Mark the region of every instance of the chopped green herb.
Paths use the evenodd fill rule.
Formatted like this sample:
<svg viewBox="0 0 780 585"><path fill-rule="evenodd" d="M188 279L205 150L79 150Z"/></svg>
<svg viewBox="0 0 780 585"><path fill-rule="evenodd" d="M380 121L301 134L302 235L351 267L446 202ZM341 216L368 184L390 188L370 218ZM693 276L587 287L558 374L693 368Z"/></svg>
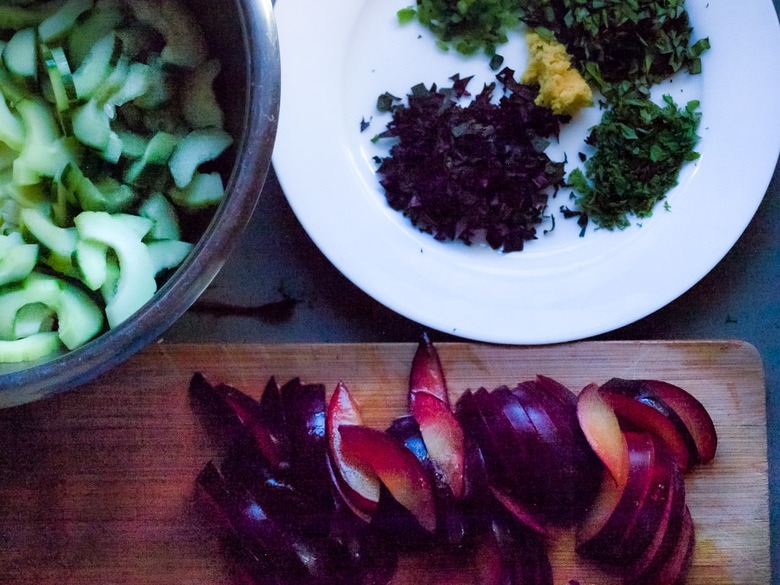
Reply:
<svg viewBox="0 0 780 585"><path fill-rule="evenodd" d="M664 96L665 106L660 106L649 100L627 100L619 102L603 114L601 122L592 129L586 141L597 150L584 164L585 173L576 168L569 174L568 182L575 192L575 203L583 215L591 219L599 226L606 229L623 228L630 226L629 216L644 218L651 216L654 206L665 197L667 192L677 184L680 169L686 161L695 160L699 155L693 150L698 140L697 131L701 116L698 101L691 101L683 108L679 108L670 96Z"/></svg>
<svg viewBox="0 0 780 585"><path fill-rule="evenodd" d="M494 55L497 46L507 42L507 31L519 26L518 0L417 0L416 6L403 9L397 13L399 22L403 24L410 21L415 17L435 34L440 48L447 50L451 47L463 54L470 55L481 51L490 56Z"/></svg>
<svg viewBox="0 0 780 585"><path fill-rule="evenodd" d="M389 205L409 217L415 227L439 240L460 240L468 244L481 237L493 248L508 252L522 250L525 241L536 238L536 226L541 223L550 192L563 186L564 164L551 161L544 151L550 137L557 137L561 120L548 109L535 105L536 90L515 81L513 70L506 68L496 76L506 90L496 104L492 100L496 83L489 84L466 105L460 106L459 99L467 95L468 78L452 77L452 87L439 89L434 85L429 89L422 84L414 86L407 97L407 104L397 103L392 106L393 119L378 139L395 139L388 157L375 159L379 165L378 172Z"/></svg>
<svg viewBox="0 0 780 585"><path fill-rule="evenodd" d="M624 93L628 90L632 93L646 94L650 86L680 71L696 74L701 71L700 55L709 48L709 40L702 39L691 45L692 30L683 0L518 0L520 4L520 16L529 26L549 28L561 42L566 45L580 71L600 87L605 96Z"/></svg>

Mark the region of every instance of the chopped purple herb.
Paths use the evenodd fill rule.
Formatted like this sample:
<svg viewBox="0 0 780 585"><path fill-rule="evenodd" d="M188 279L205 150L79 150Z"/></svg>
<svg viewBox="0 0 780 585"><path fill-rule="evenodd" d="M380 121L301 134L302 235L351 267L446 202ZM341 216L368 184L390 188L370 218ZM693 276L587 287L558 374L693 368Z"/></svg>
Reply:
<svg viewBox="0 0 780 585"><path fill-rule="evenodd" d="M377 139L395 139L388 157L376 158L380 180L390 206L406 215L417 228L441 241L458 240L468 244L481 237L493 248L508 252L523 250L524 242L536 238L536 228L542 221L549 195L564 185L564 163L551 161L544 151L551 138L557 138L563 118L535 104L536 90L516 82L512 69L504 68L496 77L505 90L497 103L492 100L496 83L489 84L466 105L459 105L460 98L469 95L466 89L470 78L452 77L452 86L439 89L435 84L429 89L420 84L413 87L404 104L396 97L389 107L393 117L386 130Z"/></svg>

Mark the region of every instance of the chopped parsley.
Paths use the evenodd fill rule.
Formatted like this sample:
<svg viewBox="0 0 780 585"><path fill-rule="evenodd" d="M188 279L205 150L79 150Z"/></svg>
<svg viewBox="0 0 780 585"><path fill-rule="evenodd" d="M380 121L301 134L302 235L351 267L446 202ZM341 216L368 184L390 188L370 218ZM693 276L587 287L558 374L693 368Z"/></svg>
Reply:
<svg viewBox="0 0 780 585"><path fill-rule="evenodd" d="M416 85L406 97L406 105L398 99L390 108L393 117L386 130L376 138L395 140L388 157L377 157L378 172L388 203L393 209L403 212L417 228L441 241L458 240L468 244L481 237L493 248L508 252L523 250L524 242L536 238L536 226L542 222L550 192L564 185L564 163L551 161L544 152L551 138L557 137L562 119L534 103L535 90L516 81L512 69L505 68L496 77L505 90L497 103L492 100L496 83L489 84L466 105L460 105L460 99L469 95L466 88L470 78L452 77L452 87L441 88ZM377 102L385 107L392 96L384 93Z"/></svg>
<svg viewBox="0 0 780 585"><path fill-rule="evenodd" d="M417 0L415 6L399 10L397 14L399 22L403 24L416 18L434 33L441 48L446 50L453 46L461 54L469 55L482 51L489 56L493 56L497 46L507 42L507 31L519 26L518 7L518 0Z"/></svg>
<svg viewBox="0 0 780 585"><path fill-rule="evenodd" d="M596 148L594 155L584 162L585 173L576 168L569 174L568 182L575 192L575 204L582 214L580 219L585 221L589 218L600 227L610 229L630 226L629 216L644 218L651 216L654 206L665 197L667 192L677 184L680 169L685 162L697 159L699 155L693 150L699 138L697 132L701 116L698 101L691 101L683 108L679 108L670 96L664 96L665 106L660 106L649 100L622 100L604 113L600 123L592 128L586 142Z"/></svg>

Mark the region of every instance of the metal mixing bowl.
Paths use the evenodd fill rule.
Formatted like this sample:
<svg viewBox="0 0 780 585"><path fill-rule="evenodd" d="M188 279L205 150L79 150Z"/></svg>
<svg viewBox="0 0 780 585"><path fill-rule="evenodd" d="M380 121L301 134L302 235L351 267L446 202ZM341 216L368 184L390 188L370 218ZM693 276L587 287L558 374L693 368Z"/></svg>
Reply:
<svg viewBox="0 0 780 585"><path fill-rule="evenodd" d="M0 364L0 408L22 404L73 388L94 378L120 363L157 338L185 312L217 275L249 220L259 197L268 172L278 119L280 84L279 48L271 0L188 0L187 4L199 19L206 33L211 54L221 60L222 70L216 87L225 115L225 127L235 138L234 158L224 171L226 178L226 197L203 227L194 249L149 302L125 322L74 351L46 360L16 364Z"/></svg>

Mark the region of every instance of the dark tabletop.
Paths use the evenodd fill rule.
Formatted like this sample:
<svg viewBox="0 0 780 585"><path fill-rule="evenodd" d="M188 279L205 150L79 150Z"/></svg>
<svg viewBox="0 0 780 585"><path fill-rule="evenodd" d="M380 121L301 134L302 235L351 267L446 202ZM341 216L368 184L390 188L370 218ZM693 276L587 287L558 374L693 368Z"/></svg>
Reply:
<svg viewBox="0 0 780 585"><path fill-rule="evenodd" d="M384 342L417 341L425 328L378 304L345 278L319 251L296 220L272 170L262 194L261 199L240 244L202 298L164 335L167 342ZM602 340L740 339L752 343L763 357L766 373L772 553L772 574L780 577L780 487L776 481L780 459L780 433L777 426L780 415L780 169L778 165L761 206L739 241L720 263L696 285L666 307L630 325L596 338ZM429 331L434 340L458 340L451 336ZM777 10L780 0L773 0Z"/></svg>

